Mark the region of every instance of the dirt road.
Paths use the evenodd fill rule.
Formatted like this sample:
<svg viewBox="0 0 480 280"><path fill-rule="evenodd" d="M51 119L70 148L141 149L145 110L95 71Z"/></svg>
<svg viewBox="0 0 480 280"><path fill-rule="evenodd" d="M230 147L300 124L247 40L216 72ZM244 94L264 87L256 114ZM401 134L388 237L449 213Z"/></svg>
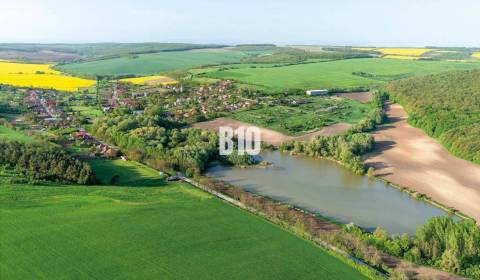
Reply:
<svg viewBox="0 0 480 280"><path fill-rule="evenodd" d="M459 210L480 222L480 165L475 164L455 157L436 141L428 136L421 130L411 126L406 122L407 114L399 104L388 104L387 113L391 123L378 129L374 134L376 142L376 151L366 156L366 163L374 167L376 175L384 178L394 183L420 193L426 194L435 200L445 205Z"/></svg>
<svg viewBox="0 0 480 280"><path fill-rule="evenodd" d="M339 134L348 130L352 125L347 123L339 123L325 127L320 130L306 133L300 136L291 136L269 129L259 127L261 134L261 138L263 142L274 145L278 146L283 142L291 140L304 141L308 141L316 136L329 136ZM231 126L234 130L241 126L245 127L252 126L252 124L246 123L231 119L227 118L219 118L210 121L195 123L193 127L197 128L213 130L217 131L220 126Z"/></svg>

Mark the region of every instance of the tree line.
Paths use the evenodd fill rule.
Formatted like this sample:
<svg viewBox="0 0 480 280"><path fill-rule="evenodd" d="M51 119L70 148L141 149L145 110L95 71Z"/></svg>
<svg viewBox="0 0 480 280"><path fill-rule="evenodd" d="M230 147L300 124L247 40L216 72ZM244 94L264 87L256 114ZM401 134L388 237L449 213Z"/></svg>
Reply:
<svg viewBox="0 0 480 280"><path fill-rule="evenodd" d="M62 150L50 143L41 141L42 142L23 143L11 141L0 140L0 164L12 168L17 172L21 174L31 181L44 180L57 182L61 182L81 184L93 184L97 182L95 175L90 165L71 156Z"/></svg>

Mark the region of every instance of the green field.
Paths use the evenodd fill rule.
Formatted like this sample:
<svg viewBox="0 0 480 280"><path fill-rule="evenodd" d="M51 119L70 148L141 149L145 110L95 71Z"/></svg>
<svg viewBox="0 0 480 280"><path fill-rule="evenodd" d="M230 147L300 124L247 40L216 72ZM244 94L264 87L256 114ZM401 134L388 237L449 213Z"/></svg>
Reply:
<svg viewBox="0 0 480 280"><path fill-rule="evenodd" d="M86 62L80 62L56 66L59 70L76 75L86 76L105 75L126 75L130 74L137 75L147 75L180 69L187 69L205 65L227 63L240 61L240 59L248 55L247 53L239 51L221 50L197 50L193 51L180 51L164 52L149 54L143 54L131 57L124 57Z"/></svg>
<svg viewBox="0 0 480 280"><path fill-rule="evenodd" d="M23 133L7 127L0 125L0 139L4 139L8 140L25 142L30 141L33 139Z"/></svg>
<svg viewBox="0 0 480 280"><path fill-rule="evenodd" d="M320 248L254 215L227 204L186 184L158 182L151 170L140 165L128 163L98 161L93 164L102 180L114 173L131 176L125 181L137 187L100 186L38 186L1 184L0 189L0 232L1 240L0 279L258 279L367 279L362 274ZM164 185L145 187L139 185L152 185L147 178Z"/></svg>
<svg viewBox="0 0 480 280"><path fill-rule="evenodd" d="M141 164L133 161L113 160L93 160L89 162L96 174L97 178L101 180L103 184L110 184L113 176L118 175L118 179L115 184L118 185L141 186L160 186L165 184L164 179L163 181L164 176L160 176L158 171Z"/></svg>
<svg viewBox="0 0 480 280"><path fill-rule="evenodd" d="M423 75L452 70L463 70L476 68L480 68L480 63L474 63L438 61L420 61L385 59L366 59L352 59L302 64L287 66L264 68L244 68L210 72L202 75L206 77L224 79L233 79L245 83L253 84L277 90L288 88L310 89L315 88L340 88L363 87L381 84L387 81L418 75Z"/></svg>
<svg viewBox="0 0 480 280"><path fill-rule="evenodd" d="M299 135L311 130L324 127L336 123L345 122L354 124L366 116L369 108L369 104L364 104L357 101L343 98L321 97L310 97L311 103L295 106L285 106L281 105L271 106L266 106L260 109L238 112L231 115L231 118L241 121L258 125L259 126L272 129L290 135Z"/></svg>
<svg viewBox="0 0 480 280"><path fill-rule="evenodd" d="M103 113L100 109L90 106L73 106L69 107L75 112L77 112L82 116L92 118L93 118L104 115L103 114Z"/></svg>

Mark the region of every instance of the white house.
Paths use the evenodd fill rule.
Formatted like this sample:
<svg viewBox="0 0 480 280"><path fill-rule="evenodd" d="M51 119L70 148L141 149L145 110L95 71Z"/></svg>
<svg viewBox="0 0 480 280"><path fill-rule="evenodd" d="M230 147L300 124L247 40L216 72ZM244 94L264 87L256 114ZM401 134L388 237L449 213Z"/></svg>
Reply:
<svg viewBox="0 0 480 280"><path fill-rule="evenodd" d="M306 94L310 96L327 95L328 94L328 90L324 89L318 89L316 90L308 90L307 89Z"/></svg>

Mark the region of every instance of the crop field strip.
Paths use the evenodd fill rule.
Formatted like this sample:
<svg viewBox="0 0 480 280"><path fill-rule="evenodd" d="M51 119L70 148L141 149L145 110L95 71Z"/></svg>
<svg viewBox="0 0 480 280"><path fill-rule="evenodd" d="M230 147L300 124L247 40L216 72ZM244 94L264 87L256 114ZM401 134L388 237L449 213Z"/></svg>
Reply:
<svg viewBox="0 0 480 280"><path fill-rule="evenodd" d="M181 69L185 70L204 65L230 63L238 62L244 57L248 55L244 52L231 50L227 51L223 50L219 51L188 51L162 52L150 54L143 54L132 57L124 57L85 62L80 62L61 65L56 67L60 70L70 74L83 76L108 75L125 75L129 74L138 75L154 75L163 72Z"/></svg>
<svg viewBox="0 0 480 280"><path fill-rule="evenodd" d="M367 87L376 86L395 79L415 76L419 76L455 70L463 70L476 69L480 68L480 63L474 62L425 61L373 58L364 58L300 64L288 66L272 67L240 68L236 69L220 70L205 73L199 76L204 77L220 79L232 79L243 83L261 86L274 90L282 90L290 88L306 89L321 88L344 88Z"/></svg>
<svg viewBox="0 0 480 280"><path fill-rule="evenodd" d="M175 80L166 76L156 75L152 75L154 76L149 76L130 78L121 79L118 81L140 85L148 84L153 85L157 85L159 84L164 85L175 84L179 82Z"/></svg>
<svg viewBox="0 0 480 280"><path fill-rule="evenodd" d="M81 88L92 87L95 83L95 81L74 77L62 75L60 72L52 69L50 64L36 64L22 63L0 62L0 84L4 84L21 87L31 87L69 91L75 91Z"/></svg>

